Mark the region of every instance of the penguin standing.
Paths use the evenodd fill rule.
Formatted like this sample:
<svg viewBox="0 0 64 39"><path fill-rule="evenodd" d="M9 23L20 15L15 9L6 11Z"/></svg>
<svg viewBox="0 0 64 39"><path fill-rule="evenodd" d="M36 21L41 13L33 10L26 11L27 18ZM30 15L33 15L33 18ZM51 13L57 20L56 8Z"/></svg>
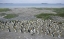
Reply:
<svg viewBox="0 0 64 39"><path fill-rule="evenodd" d="M33 37L33 30L30 31L30 32Z"/></svg>
<svg viewBox="0 0 64 39"><path fill-rule="evenodd" d="M8 27L8 31L11 32L9 25Z"/></svg>

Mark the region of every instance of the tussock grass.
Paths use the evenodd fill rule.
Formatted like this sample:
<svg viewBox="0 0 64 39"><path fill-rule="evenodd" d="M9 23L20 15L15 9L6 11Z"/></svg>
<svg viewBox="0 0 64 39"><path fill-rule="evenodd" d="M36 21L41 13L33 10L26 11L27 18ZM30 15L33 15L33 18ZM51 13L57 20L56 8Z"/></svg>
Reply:
<svg viewBox="0 0 64 39"><path fill-rule="evenodd" d="M0 12L4 12L9 11L12 9L6 8L0 8Z"/></svg>
<svg viewBox="0 0 64 39"><path fill-rule="evenodd" d="M49 14L43 13L35 15L37 18L49 19L51 19L51 16L57 16L64 17L64 8L46 8L44 9L51 10L52 10L58 14Z"/></svg>
<svg viewBox="0 0 64 39"><path fill-rule="evenodd" d="M0 16L2 16L6 15L6 13L0 13Z"/></svg>
<svg viewBox="0 0 64 39"><path fill-rule="evenodd" d="M37 18L47 19L51 19L51 16L55 16L55 14L49 14L45 13L47 14L42 13L34 16L38 17Z"/></svg>
<svg viewBox="0 0 64 39"><path fill-rule="evenodd" d="M13 18L19 16L16 14L7 14L4 18L8 19Z"/></svg>
<svg viewBox="0 0 64 39"><path fill-rule="evenodd" d="M57 9L56 9L53 11L57 13L57 16L64 17L64 8L59 8Z"/></svg>

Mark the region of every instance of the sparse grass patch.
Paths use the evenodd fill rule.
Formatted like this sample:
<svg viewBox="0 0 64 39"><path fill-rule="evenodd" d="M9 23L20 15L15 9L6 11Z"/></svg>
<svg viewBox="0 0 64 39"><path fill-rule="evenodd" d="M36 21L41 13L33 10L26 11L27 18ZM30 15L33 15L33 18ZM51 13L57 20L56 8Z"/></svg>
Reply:
<svg viewBox="0 0 64 39"><path fill-rule="evenodd" d="M40 13L42 14L34 15L38 18L47 19L51 19L51 16L55 16L55 14L50 14Z"/></svg>
<svg viewBox="0 0 64 39"><path fill-rule="evenodd" d="M59 8L57 9L56 9L53 11L57 13L57 16L64 17L64 8Z"/></svg>
<svg viewBox="0 0 64 39"><path fill-rule="evenodd" d="M58 14L57 15L57 16L64 17L64 13L60 13Z"/></svg>
<svg viewBox="0 0 64 39"><path fill-rule="evenodd" d="M4 12L9 11L12 9L6 8L0 8L0 12Z"/></svg>
<svg viewBox="0 0 64 39"><path fill-rule="evenodd" d="M48 14L44 13L46 14L43 13L35 15L37 18L49 19L51 19L51 16L57 16L64 17L64 8L43 8L47 10L52 10L58 14Z"/></svg>
<svg viewBox="0 0 64 39"><path fill-rule="evenodd" d="M64 8L56 8L58 9L54 9L54 12L58 13L56 14L62 13L63 15L64 12Z"/></svg>
<svg viewBox="0 0 64 39"><path fill-rule="evenodd" d="M0 16L2 16L6 15L6 13L0 13Z"/></svg>
<svg viewBox="0 0 64 39"><path fill-rule="evenodd" d="M4 18L8 19L13 18L19 16L16 14L7 14Z"/></svg>

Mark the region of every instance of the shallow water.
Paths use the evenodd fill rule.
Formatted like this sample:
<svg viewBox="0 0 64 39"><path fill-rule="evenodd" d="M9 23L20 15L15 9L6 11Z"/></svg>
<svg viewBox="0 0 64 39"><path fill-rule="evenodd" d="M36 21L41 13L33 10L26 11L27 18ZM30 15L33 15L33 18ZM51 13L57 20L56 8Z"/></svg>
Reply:
<svg viewBox="0 0 64 39"><path fill-rule="evenodd" d="M48 8L55 8L64 7L64 4L37 4L39 3L35 4L34 3L32 4L0 4L0 8L21 8L32 7L37 7Z"/></svg>

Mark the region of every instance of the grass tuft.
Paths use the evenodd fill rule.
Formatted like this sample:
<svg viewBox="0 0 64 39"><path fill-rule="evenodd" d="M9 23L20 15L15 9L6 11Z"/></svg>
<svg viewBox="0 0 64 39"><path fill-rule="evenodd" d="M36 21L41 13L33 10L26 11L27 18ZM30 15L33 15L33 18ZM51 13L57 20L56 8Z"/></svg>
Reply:
<svg viewBox="0 0 64 39"><path fill-rule="evenodd" d="M15 14L7 14L4 18L8 19L13 18L19 16Z"/></svg>
<svg viewBox="0 0 64 39"><path fill-rule="evenodd" d="M48 14L40 13L42 14L34 15L38 18L47 19L51 19L51 16L54 16L56 14Z"/></svg>
<svg viewBox="0 0 64 39"><path fill-rule="evenodd" d="M0 8L0 12L4 12L9 11L12 9L6 8Z"/></svg>
<svg viewBox="0 0 64 39"><path fill-rule="evenodd" d="M2 16L6 15L6 13L0 13L0 16Z"/></svg>
<svg viewBox="0 0 64 39"><path fill-rule="evenodd" d="M57 14L58 16L63 17L64 17L64 8L59 8L54 10Z"/></svg>
<svg viewBox="0 0 64 39"><path fill-rule="evenodd" d="M64 17L64 8L44 8L47 10L52 10L58 14L49 14L43 13L35 15L37 18L47 19L51 19L51 16L57 16Z"/></svg>

